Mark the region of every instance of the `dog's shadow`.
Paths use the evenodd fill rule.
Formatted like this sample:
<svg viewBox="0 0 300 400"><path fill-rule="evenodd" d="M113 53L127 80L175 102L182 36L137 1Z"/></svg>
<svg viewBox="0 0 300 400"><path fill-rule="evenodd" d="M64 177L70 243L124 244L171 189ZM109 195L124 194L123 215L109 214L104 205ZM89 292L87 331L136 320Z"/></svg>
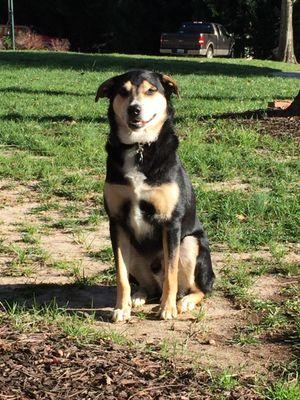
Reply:
<svg viewBox="0 0 300 400"><path fill-rule="evenodd" d="M110 286L92 285L88 286L69 284L18 284L0 285L0 308L9 311L15 306L19 306L23 309L32 310L33 308L42 309L46 309L50 307L59 308L63 309L71 313L77 312L90 314L94 314L97 320L110 321L111 314L116 298L116 287Z"/></svg>
<svg viewBox="0 0 300 400"><path fill-rule="evenodd" d="M116 299L116 287L104 285L85 285L63 284L14 284L0 285L0 309L8 312L19 306L21 310L28 311L36 309L37 310L45 311L53 309L59 310L63 310L68 313L89 314L93 315L97 321L111 322L111 318ZM157 319L159 297L155 297L149 301L152 309L147 311L148 319ZM135 290L134 284L131 289ZM135 310L132 315L136 315Z"/></svg>

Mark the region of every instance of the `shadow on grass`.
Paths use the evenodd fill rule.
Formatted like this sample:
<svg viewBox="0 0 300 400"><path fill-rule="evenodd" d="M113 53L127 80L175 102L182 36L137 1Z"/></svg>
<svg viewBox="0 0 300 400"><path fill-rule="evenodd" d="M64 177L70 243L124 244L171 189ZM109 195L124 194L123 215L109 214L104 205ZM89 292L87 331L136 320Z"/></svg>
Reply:
<svg viewBox="0 0 300 400"><path fill-rule="evenodd" d="M202 122L208 120L251 120L251 119L255 120L259 120L269 118L284 118L296 116L292 113L288 114L286 110L280 109L269 108L267 109L260 109L248 110L240 112L229 112L225 113L213 114L202 115L198 117L198 121ZM176 122L184 122L186 118L185 116L175 116Z"/></svg>
<svg viewBox="0 0 300 400"><path fill-rule="evenodd" d="M80 93L76 92L71 92L60 90L30 89L26 87L19 87L9 86L0 88L0 92L5 94L10 93L19 94L31 94L52 96L56 96L85 97L90 98L92 103L94 100L95 92ZM241 100L241 97L236 95L237 96L227 95L217 96L208 94L202 95L198 93L196 94L185 95L184 99L212 101L221 101L225 100L234 101ZM243 95L243 100L248 100L252 101L261 100L269 100L270 96L252 96L248 97ZM285 96L277 96L277 99L285 99Z"/></svg>
<svg viewBox="0 0 300 400"><path fill-rule="evenodd" d="M272 68L232 62L225 62L221 60L216 60L208 61L202 57L194 60L182 58L181 60L172 57L166 58L160 58L141 56L135 56L111 54L97 54L67 53L41 52L22 52L0 51L0 65L5 66L14 66L27 68L66 69L71 69L82 73L87 72L101 72L118 71L121 73L127 70L134 69L148 69L176 74L195 74L237 76L272 75L278 70Z"/></svg>
<svg viewBox="0 0 300 400"><path fill-rule="evenodd" d="M255 119L259 120L260 119L276 117L280 117L284 118L290 116L284 111L286 110L278 109L257 109L253 110L249 110L241 112L237 112L235 113L231 112L218 114L207 115L201 116L199 117L199 121L204 121L210 119L225 119L223 120L230 119Z"/></svg>
<svg viewBox="0 0 300 400"><path fill-rule="evenodd" d="M110 321L111 311L115 304L116 294L116 288L112 286L93 285L89 286L66 284L17 284L15 285L0 285L0 304L16 304L30 309L34 306L46 306L54 303L59 307L66 308L67 311L74 312L80 312L95 313L97 319L105 321Z"/></svg>
<svg viewBox="0 0 300 400"><path fill-rule="evenodd" d="M186 95L185 94L184 99L200 100L211 101L222 101L226 100L233 101L241 101L242 98L243 100L244 101L255 101L270 100L270 96L250 96L248 97L244 95L242 97L239 95L225 95L219 96L207 94L203 94L196 93L196 94ZM282 96L278 95L280 96L276 96L276 99L285 99L286 97L287 96Z"/></svg>
<svg viewBox="0 0 300 400"><path fill-rule="evenodd" d="M48 122L63 122L70 123L74 122L83 123L107 123L107 117L74 117L70 115L65 114L59 115L46 115L42 116L36 115L27 115L25 116L21 114L17 113L11 113L0 116L0 121L8 121L21 122L25 121Z"/></svg>
<svg viewBox="0 0 300 400"><path fill-rule="evenodd" d="M12 86L8 87L4 87L0 88L0 93L11 93L32 94L38 94L53 96L65 96L84 97L95 96L95 92L91 93L92 92L86 93L70 92L61 90L57 90L35 89L30 89L26 87L17 87Z"/></svg>
<svg viewBox="0 0 300 400"><path fill-rule="evenodd" d="M23 284L10 284L0 285L0 311L4 308L6 310L14 305L20 306L22 308L29 311L35 308L45 308L54 306L65 310L69 313L80 313L93 314L98 321L111 322L112 311L115 305L117 295L115 286L102 285L66 284L39 284L25 283ZM159 296L150 300L149 303L155 305L151 312L147 311L147 319L157 320L157 316ZM131 312L134 316L135 311Z"/></svg>

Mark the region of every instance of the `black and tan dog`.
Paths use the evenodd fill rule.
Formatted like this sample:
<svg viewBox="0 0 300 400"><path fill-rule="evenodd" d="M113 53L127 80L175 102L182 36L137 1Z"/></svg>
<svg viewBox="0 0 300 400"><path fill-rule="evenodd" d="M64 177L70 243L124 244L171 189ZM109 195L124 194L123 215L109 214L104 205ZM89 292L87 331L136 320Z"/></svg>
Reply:
<svg viewBox="0 0 300 400"><path fill-rule="evenodd" d="M178 94L178 86L172 78L158 73L142 70L135 70L112 78L101 84L96 95L96 101L102 97L107 97L110 101L108 116L110 124L110 132L106 147L107 153L107 171L104 192L105 207L109 217L111 238L115 259L117 274L117 303L112 317L114 321L124 321L130 318L131 308L143 305L149 299L161 294L161 301L159 314L161 319L171 319L177 317L177 311L182 312L193 309L212 288L214 277L207 238L196 214L194 193L188 177L176 153L178 142L173 126L173 112L170 99L172 93ZM140 288L131 296L130 278L133 278Z"/></svg>

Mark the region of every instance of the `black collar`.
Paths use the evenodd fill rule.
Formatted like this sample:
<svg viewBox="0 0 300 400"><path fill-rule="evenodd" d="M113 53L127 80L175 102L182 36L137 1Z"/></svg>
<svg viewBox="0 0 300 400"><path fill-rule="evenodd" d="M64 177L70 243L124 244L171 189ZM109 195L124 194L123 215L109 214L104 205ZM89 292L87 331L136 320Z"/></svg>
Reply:
<svg viewBox="0 0 300 400"><path fill-rule="evenodd" d="M142 164L144 159L144 153L145 149L150 147L155 142L151 142L141 143L137 142L130 144L125 144L120 141L119 138L114 135L109 135L107 143L107 146L112 147L116 149L117 148L121 151L127 150L135 148L136 150L137 160L138 164Z"/></svg>

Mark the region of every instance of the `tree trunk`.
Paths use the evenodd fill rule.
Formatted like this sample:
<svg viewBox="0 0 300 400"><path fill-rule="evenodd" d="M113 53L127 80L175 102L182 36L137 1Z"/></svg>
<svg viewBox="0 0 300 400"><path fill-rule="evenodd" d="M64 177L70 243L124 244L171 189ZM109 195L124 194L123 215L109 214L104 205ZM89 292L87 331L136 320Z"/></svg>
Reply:
<svg viewBox="0 0 300 400"><path fill-rule="evenodd" d="M282 0L281 5L280 31L279 44L277 59L280 61L292 63L297 63L297 61L294 53L293 32L293 4L296 0Z"/></svg>
<svg viewBox="0 0 300 400"><path fill-rule="evenodd" d="M300 90L292 103L289 107L284 110L284 114L288 116L296 116L300 117Z"/></svg>

